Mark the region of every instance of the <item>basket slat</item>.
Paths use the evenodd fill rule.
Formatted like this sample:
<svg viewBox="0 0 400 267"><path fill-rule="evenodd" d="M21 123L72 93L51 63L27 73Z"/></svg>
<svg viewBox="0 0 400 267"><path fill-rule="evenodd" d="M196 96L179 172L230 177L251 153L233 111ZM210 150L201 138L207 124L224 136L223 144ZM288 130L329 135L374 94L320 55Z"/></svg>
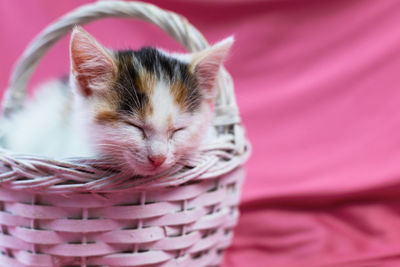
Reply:
<svg viewBox="0 0 400 267"><path fill-rule="evenodd" d="M4 212L0 212L0 222L7 231L7 235L0 234L0 248L9 250L23 266L37 266L37 262L59 261L68 266L74 266L76 259L84 256L89 266L97 264L107 266L142 266L150 263L159 266L167 266L172 263L178 266L188 266L189 262L195 266L207 266L206 262L216 262L222 258L215 256L230 244L232 236L232 229L236 225L238 217L237 205L240 198L240 190L244 175L243 169L240 168L215 182L219 184L207 182L205 187L202 183L190 186L197 189L196 194L185 194L179 199L170 197L172 188L166 188L158 193L152 192L158 201L147 205L148 198L142 203L142 193L128 192L120 193L116 200L110 202L108 208L101 208L95 200L89 208L77 200L90 198L91 194L76 193L65 196L43 195L38 198L37 194L27 192L13 197L13 203L5 203ZM48 206L48 203L63 200L61 207ZM18 203L18 199L25 201L30 199L36 203ZM114 193L110 193L103 198L111 197ZM29 255L33 247L35 252ZM181 257L175 258L181 252Z"/></svg>

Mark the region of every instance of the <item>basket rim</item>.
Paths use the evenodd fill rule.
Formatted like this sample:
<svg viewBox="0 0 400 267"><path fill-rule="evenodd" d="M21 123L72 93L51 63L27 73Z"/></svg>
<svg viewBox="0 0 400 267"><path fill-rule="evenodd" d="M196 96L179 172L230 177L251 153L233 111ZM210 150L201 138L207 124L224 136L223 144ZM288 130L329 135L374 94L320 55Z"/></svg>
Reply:
<svg viewBox="0 0 400 267"><path fill-rule="evenodd" d="M226 152L235 148L231 143L221 143L211 146L192 158L181 161L165 172L154 176L137 176L110 168L108 163L102 159L90 158L71 158L63 160L57 160L45 157L26 154L15 154L0 148L0 186L19 191L44 192L51 194L74 192L111 192L156 190L167 187L173 187L204 180L213 179L230 172L243 165L248 159L251 153L251 144L246 140L245 149L240 155L237 150L235 155Z"/></svg>

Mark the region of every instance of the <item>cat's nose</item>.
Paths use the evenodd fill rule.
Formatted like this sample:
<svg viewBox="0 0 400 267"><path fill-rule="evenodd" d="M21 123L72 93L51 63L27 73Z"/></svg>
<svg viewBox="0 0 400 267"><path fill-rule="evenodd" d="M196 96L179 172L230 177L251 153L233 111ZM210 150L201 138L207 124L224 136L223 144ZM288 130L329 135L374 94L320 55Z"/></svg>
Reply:
<svg viewBox="0 0 400 267"><path fill-rule="evenodd" d="M166 156L162 154L158 154L160 155L149 155L148 158L151 163L154 167L158 167L163 164L166 159Z"/></svg>

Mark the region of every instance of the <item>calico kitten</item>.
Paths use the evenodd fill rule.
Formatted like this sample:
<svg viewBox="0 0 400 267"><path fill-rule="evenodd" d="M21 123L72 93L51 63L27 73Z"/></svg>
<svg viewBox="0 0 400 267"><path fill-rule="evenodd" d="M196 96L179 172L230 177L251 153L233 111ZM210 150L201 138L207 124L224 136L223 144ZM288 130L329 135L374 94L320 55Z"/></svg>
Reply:
<svg viewBox="0 0 400 267"><path fill-rule="evenodd" d="M71 70L70 77L70 90L58 80L40 91L35 100L28 104L25 110L16 115L8 124L6 134L8 148L13 151L45 155L58 158L76 156L101 156L111 160L124 171L141 175L154 175L169 168L182 158L187 158L194 153L204 139L213 115L213 101L217 94L216 79L220 67L226 57L233 42L232 36L203 51L191 54L173 54L151 47L146 47L136 51L129 50L117 51L108 50L101 45L90 35L79 26L72 31L70 46Z"/></svg>

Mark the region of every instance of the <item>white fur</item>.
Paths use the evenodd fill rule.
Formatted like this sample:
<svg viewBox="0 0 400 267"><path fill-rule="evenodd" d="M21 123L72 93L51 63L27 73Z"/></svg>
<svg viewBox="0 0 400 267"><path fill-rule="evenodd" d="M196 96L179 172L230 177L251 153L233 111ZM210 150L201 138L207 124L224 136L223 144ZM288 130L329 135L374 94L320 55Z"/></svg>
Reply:
<svg viewBox="0 0 400 267"><path fill-rule="evenodd" d="M160 131L167 131L168 117L170 116L175 118L179 112L179 108L174 102L174 98L170 92L170 86L162 81L157 83L150 98L152 103L151 104L153 107L153 111L152 115L149 119L150 123L152 124L154 128Z"/></svg>
<svg viewBox="0 0 400 267"><path fill-rule="evenodd" d="M89 145L82 137L82 130L74 120L72 102L70 91L66 86L59 81L52 81L43 85L38 91L30 102L28 102L24 110L14 115L11 119L4 122L1 129L6 142L6 147L12 151L18 153L23 153L34 154L61 159L59 158L82 156L90 156L94 154Z"/></svg>
<svg viewBox="0 0 400 267"><path fill-rule="evenodd" d="M148 121L154 131L148 134L148 141L147 148L149 155L168 155L168 136L169 132L168 125L168 117L176 118L179 112L179 110L177 106L174 102L173 96L170 93L169 86L162 82L158 82L152 93L151 100L153 108L153 112L151 116Z"/></svg>

